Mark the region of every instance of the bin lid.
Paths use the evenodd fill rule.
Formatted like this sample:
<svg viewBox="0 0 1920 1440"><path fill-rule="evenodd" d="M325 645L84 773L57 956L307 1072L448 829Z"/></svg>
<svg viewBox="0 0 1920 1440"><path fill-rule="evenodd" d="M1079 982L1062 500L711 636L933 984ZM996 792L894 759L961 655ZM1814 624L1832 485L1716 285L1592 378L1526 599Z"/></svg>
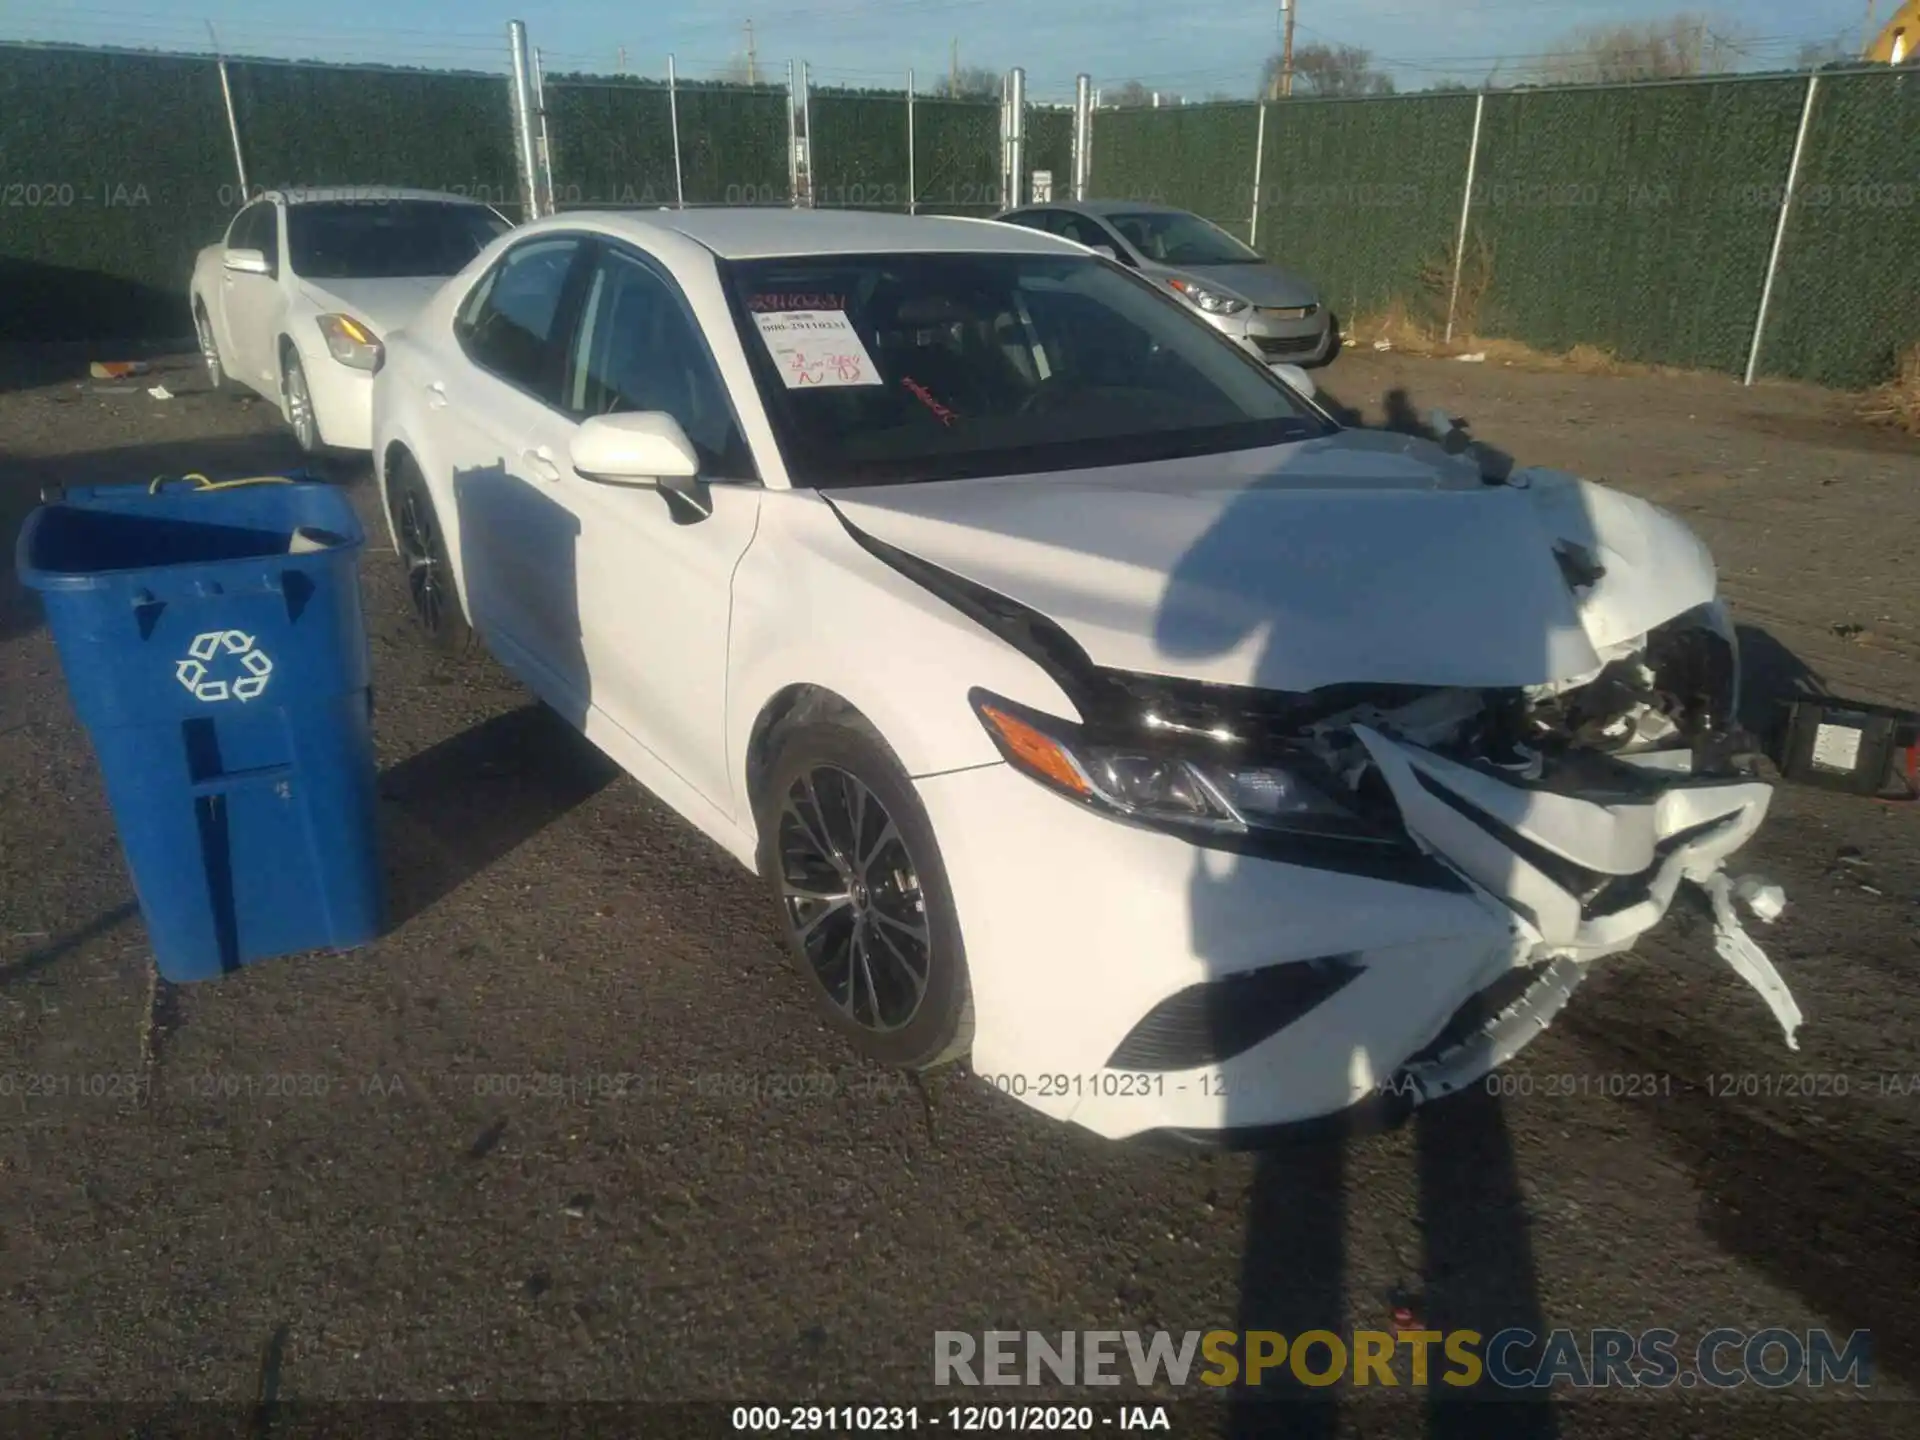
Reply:
<svg viewBox="0 0 1920 1440"><path fill-rule="evenodd" d="M174 580L237 561L313 553L318 549L351 550L364 544L364 529L343 491L325 483L287 478L231 487L120 485L75 488L57 501L37 508L22 527L16 546L16 571L22 584L37 590L86 590L119 583L145 572L165 572ZM336 544L316 545L316 535Z"/></svg>

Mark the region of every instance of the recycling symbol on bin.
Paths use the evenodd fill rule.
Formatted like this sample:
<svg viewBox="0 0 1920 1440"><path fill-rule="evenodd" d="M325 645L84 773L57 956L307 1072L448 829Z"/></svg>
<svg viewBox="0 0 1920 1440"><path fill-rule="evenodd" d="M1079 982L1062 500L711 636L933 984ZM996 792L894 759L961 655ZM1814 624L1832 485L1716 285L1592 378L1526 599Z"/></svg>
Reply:
<svg viewBox="0 0 1920 1440"><path fill-rule="evenodd" d="M196 636L189 647L189 657L176 662L176 676L180 683L204 703L236 699L243 703L259 696L267 686L273 667L270 657L256 648L254 638L238 629L207 631Z"/></svg>

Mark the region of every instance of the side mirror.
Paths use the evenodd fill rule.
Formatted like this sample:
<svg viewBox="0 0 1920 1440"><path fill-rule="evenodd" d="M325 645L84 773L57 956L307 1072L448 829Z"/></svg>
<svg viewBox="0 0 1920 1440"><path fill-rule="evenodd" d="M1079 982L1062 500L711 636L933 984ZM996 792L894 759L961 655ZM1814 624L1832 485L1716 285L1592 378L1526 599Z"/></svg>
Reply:
<svg viewBox="0 0 1920 1440"><path fill-rule="evenodd" d="M693 480L700 468L696 451L677 420L664 412L631 412L590 417L581 424L569 445L569 457L575 471L585 479L608 484L660 487L666 482Z"/></svg>
<svg viewBox="0 0 1920 1440"><path fill-rule="evenodd" d="M265 254L258 249L242 248L229 248L224 253L224 268L230 272L260 275L271 274L271 267Z"/></svg>
<svg viewBox="0 0 1920 1440"><path fill-rule="evenodd" d="M1276 376L1307 399L1312 400L1317 395L1317 385L1303 368L1290 363L1274 363L1269 367Z"/></svg>

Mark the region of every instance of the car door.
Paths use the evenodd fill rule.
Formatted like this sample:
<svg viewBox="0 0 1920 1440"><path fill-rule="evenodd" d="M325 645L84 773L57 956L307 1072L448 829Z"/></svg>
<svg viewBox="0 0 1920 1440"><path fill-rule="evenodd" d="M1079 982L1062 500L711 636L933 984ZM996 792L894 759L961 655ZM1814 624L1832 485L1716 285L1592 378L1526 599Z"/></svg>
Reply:
<svg viewBox="0 0 1920 1440"><path fill-rule="evenodd" d="M731 398L685 295L663 266L634 248L607 243L598 247L570 347L561 396L570 427L591 416L627 412L665 412L681 424L700 459L700 509L651 488L586 481L568 466L556 489L578 516L580 604L593 705L724 813L733 814L734 796L724 743L732 576L755 534L763 491Z"/></svg>
<svg viewBox="0 0 1920 1440"><path fill-rule="evenodd" d="M451 496L468 617L503 664L577 725L584 722L588 691L577 582L578 523L561 492L568 422L556 407L574 278L588 250L583 236L562 234L534 237L508 250L469 295L454 321L455 349L442 367L428 366L421 379L441 462L452 467L441 492Z"/></svg>
<svg viewBox="0 0 1920 1440"><path fill-rule="evenodd" d="M276 201L257 200L237 217L229 238L229 249L257 249L267 258L269 274L250 274L223 268L222 308L227 327L222 348L237 378L268 397L279 397L280 386L274 342L285 303L281 285L280 229Z"/></svg>

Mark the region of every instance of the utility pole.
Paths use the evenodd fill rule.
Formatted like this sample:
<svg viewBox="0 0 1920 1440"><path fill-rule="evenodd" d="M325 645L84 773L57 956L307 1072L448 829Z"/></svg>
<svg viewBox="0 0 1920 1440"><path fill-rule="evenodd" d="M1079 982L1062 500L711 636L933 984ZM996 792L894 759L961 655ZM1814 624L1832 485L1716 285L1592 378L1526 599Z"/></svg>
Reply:
<svg viewBox="0 0 1920 1440"><path fill-rule="evenodd" d="M1281 67L1278 79L1278 93L1280 97L1290 97L1292 92L1295 15L1295 0L1280 0L1282 31L1282 46Z"/></svg>
<svg viewBox="0 0 1920 1440"><path fill-rule="evenodd" d="M745 22L746 55L748 79L749 85L757 84L757 57L753 21L749 18Z"/></svg>
<svg viewBox="0 0 1920 1440"><path fill-rule="evenodd" d="M626 51L624 46L618 47L617 74L624 75L626 72Z"/></svg>
<svg viewBox="0 0 1920 1440"><path fill-rule="evenodd" d="M957 98L958 50L958 40L956 36L951 40L950 61L949 99Z"/></svg>

